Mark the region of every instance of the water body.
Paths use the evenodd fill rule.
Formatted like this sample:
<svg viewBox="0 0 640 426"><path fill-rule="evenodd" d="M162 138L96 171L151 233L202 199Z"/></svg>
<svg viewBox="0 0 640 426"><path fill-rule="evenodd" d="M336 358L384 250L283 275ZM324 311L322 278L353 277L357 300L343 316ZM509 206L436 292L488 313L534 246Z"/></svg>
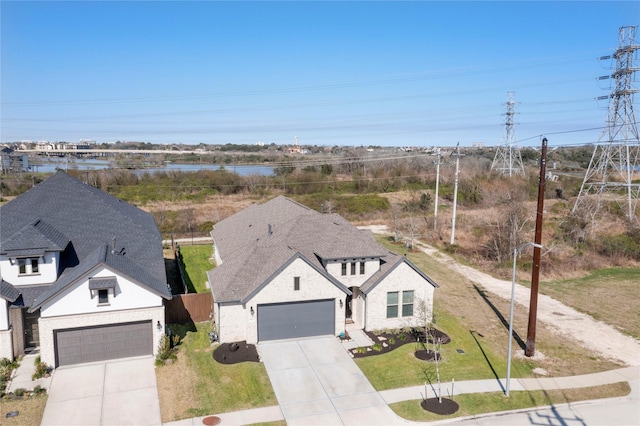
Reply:
<svg viewBox="0 0 640 426"><path fill-rule="evenodd" d="M221 167L230 172L236 173L241 176L257 175L264 176L269 176L274 174L274 167L261 165L232 165L198 164L167 163L165 166L133 169L137 174L177 171L186 172L195 172L201 170L219 170ZM65 158L52 158L41 164L30 164L33 171L45 173L54 173L57 169L64 170L74 169L77 170L101 170L118 167L111 162L98 159L76 159L67 162Z"/></svg>

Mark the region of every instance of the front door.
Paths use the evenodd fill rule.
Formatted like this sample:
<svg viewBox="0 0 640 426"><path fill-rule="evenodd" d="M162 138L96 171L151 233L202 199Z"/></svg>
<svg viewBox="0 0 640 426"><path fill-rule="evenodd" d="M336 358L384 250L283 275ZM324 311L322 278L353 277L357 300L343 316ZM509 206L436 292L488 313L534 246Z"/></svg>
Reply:
<svg viewBox="0 0 640 426"><path fill-rule="evenodd" d="M39 334L38 321L40 317L40 312L39 310L33 313L28 313L26 308L23 311L25 342L24 340L25 349L30 348L34 348L39 346Z"/></svg>

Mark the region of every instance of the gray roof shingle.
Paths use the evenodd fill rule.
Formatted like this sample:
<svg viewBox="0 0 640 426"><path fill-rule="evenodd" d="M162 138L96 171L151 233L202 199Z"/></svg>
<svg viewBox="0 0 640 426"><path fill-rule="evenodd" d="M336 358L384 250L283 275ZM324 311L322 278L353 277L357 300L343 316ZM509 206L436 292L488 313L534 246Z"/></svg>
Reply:
<svg viewBox="0 0 640 426"><path fill-rule="evenodd" d="M61 259L61 265L73 265L62 272L58 280L64 284L75 268L89 270L99 262L104 262L169 299L171 294L167 288L161 236L152 215L143 211L96 188L85 184L63 172L59 172L0 207L0 252L41 248L48 250L65 250L62 256L74 258L71 262ZM110 260L106 255L100 260L95 254L97 250L106 246L114 248L122 259ZM61 289L57 281L51 288ZM37 298L40 304L44 293Z"/></svg>

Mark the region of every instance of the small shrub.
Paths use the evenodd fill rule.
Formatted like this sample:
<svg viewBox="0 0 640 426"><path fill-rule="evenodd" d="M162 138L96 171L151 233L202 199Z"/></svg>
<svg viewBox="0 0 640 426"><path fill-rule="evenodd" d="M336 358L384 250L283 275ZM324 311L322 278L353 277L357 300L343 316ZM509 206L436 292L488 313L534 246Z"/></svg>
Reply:
<svg viewBox="0 0 640 426"><path fill-rule="evenodd" d="M23 388L18 388L13 392L14 396L18 397L22 397L26 394L27 390Z"/></svg>
<svg viewBox="0 0 640 426"><path fill-rule="evenodd" d="M378 352L380 352L383 348L383 346L379 343L377 343L372 346L373 351Z"/></svg>
<svg viewBox="0 0 640 426"><path fill-rule="evenodd" d="M394 338L389 338L388 341L389 345L395 345L396 341Z"/></svg>
<svg viewBox="0 0 640 426"><path fill-rule="evenodd" d="M44 377L51 372L51 368L48 366L43 362L42 363L41 359L39 355L35 360L34 365L35 365L35 369L33 374L32 375L32 380L36 380Z"/></svg>
<svg viewBox="0 0 640 426"><path fill-rule="evenodd" d="M177 357L176 353L176 348L172 347L172 340L168 335L163 335L160 340L158 347L158 351L155 362L157 366L163 365L165 363L169 360L175 360Z"/></svg>
<svg viewBox="0 0 640 426"><path fill-rule="evenodd" d="M362 354L366 353L366 347L359 347L355 349L358 354Z"/></svg>
<svg viewBox="0 0 640 426"><path fill-rule="evenodd" d="M46 389L39 385L38 385L34 387L33 392L34 395L38 395L46 393L47 391Z"/></svg>
<svg viewBox="0 0 640 426"><path fill-rule="evenodd" d="M400 333L398 336L398 338L402 341L406 340L407 339L407 335L403 333Z"/></svg>

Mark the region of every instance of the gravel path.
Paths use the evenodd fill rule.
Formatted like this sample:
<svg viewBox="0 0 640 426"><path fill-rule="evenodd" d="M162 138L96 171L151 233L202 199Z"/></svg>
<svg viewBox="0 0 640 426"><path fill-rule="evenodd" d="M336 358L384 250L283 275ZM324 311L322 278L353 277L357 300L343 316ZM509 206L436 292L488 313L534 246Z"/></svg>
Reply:
<svg viewBox="0 0 640 426"><path fill-rule="evenodd" d="M539 294L537 320L543 323L560 335L574 338L581 342L584 347L610 360L632 366L640 366L640 342L633 338L623 334L613 327L594 319L589 315L581 313L546 295ZM488 291L507 300L511 300L511 281L501 280L468 266L459 264L456 260L432 247L423 243L417 243L416 246L434 259L459 273ZM514 302L529 309L530 289L516 283ZM388 234L385 226L366 227L375 233Z"/></svg>

